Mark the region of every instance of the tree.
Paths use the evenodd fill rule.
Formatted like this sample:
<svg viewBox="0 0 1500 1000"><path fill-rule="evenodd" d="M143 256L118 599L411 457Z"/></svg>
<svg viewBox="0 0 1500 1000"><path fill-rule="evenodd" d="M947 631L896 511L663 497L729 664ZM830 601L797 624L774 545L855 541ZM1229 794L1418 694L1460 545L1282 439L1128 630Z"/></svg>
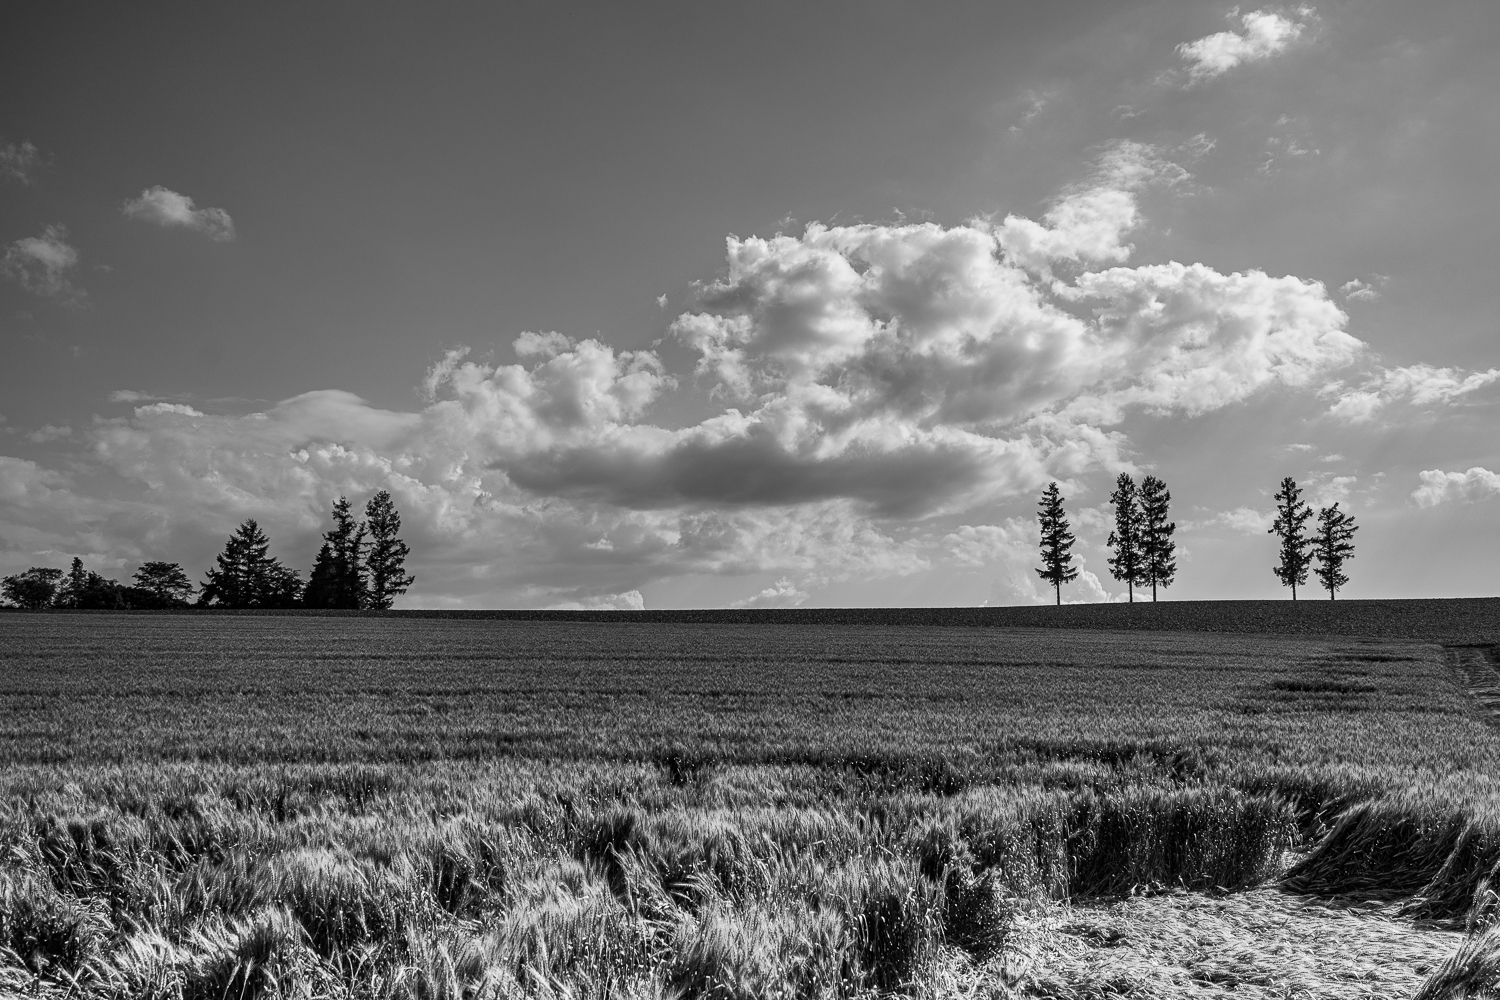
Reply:
<svg viewBox="0 0 1500 1000"><path fill-rule="evenodd" d="M79 602L90 584L90 573L84 569L81 558L74 556L68 572L61 582L53 602L55 606L65 608L75 608L80 606Z"/></svg>
<svg viewBox="0 0 1500 1000"><path fill-rule="evenodd" d="M1319 562L1315 573L1322 584L1329 592L1331 600L1335 599L1336 590L1349 582L1348 577L1342 572L1343 564L1354 556L1353 534L1358 530L1351 515L1341 512L1337 501L1333 506L1320 509L1318 516L1318 526L1312 541L1313 553Z"/></svg>
<svg viewBox="0 0 1500 1000"><path fill-rule="evenodd" d="M1292 599L1296 601L1296 587L1305 583L1312 558L1309 548L1311 542L1306 535L1306 523L1313 515L1309 505L1301 500L1302 491L1290 476L1282 479L1280 491L1274 495L1277 506L1277 516L1268 532L1280 537L1280 563L1272 569L1284 586L1292 587Z"/></svg>
<svg viewBox="0 0 1500 1000"><path fill-rule="evenodd" d="M341 496L331 509L335 527L324 534L324 540L310 577L303 603L311 607L358 609L365 605L366 597L366 575L363 560L365 546L366 526L353 518L347 498Z"/></svg>
<svg viewBox="0 0 1500 1000"><path fill-rule="evenodd" d="M269 541L254 519L247 519L226 542L223 552L216 557L216 568L209 569L199 597L200 604L231 608L274 608L294 606L301 597L302 586L298 574L267 554Z"/></svg>
<svg viewBox="0 0 1500 1000"><path fill-rule="evenodd" d="M1115 552L1107 561L1114 578L1127 583L1129 599L1133 604L1133 586L1146 583L1145 572L1146 568L1142 543L1142 516L1139 493L1132 477L1127 473L1121 473L1117 479L1116 489L1109 497L1115 508L1115 531L1108 537L1107 545Z"/></svg>
<svg viewBox="0 0 1500 1000"><path fill-rule="evenodd" d="M64 574L60 569L41 567L32 567L25 572L0 579L0 591L7 601L25 609L38 610L51 606L58 593Z"/></svg>
<svg viewBox="0 0 1500 1000"><path fill-rule="evenodd" d="M1151 585L1153 602L1157 601L1157 587L1166 588L1174 582L1176 569L1175 546L1172 536L1175 532L1175 523L1168 520L1171 495L1163 481L1156 477L1147 475L1142 481L1139 492L1141 519L1141 541L1145 580Z"/></svg>
<svg viewBox="0 0 1500 1000"><path fill-rule="evenodd" d="M134 573L135 590L139 592L134 602L141 606L162 608L184 606L195 588L180 564L161 561L147 561Z"/></svg>
<svg viewBox="0 0 1500 1000"><path fill-rule="evenodd" d="M410 551L409 546L398 537L401 526L401 519L389 491L381 490L367 504L365 510L366 522L371 541L366 564L368 571L367 607L379 609L390 609L396 596L404 593L415 580L414 576L404 574L404 562Z"/></svg>
<svg viewBox="0 0 1500 1000"><path fill-rule="evenodd" d="M1039 519L1041 530L1041 558L1044 566L1036 570L1041 578L1054 586L1056 602L1060 607L1060 586L1077 578L1078 570L1072 566L1071 548L1075 540L1065 513L1058 484L1054 481L1043 491L1039 504Z"/></svg>

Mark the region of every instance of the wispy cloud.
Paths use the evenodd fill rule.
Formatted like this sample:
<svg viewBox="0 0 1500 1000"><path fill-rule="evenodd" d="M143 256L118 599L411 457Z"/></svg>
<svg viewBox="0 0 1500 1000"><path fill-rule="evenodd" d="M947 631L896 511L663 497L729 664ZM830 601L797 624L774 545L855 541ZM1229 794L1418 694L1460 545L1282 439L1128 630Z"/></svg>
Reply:
<svg viewBox="0 0 1500 1000"><path fill-rule="evenodd" d="M28 141L18 143L8 143L0 147L0 179L15 181L28 185L36 181L36 173L41 161L40 153L36 146Z"/></svg>
<svg viewBox="0 0 1500 1000"><path fill-rule="evenodd" d="M69 273L78 265L80 258L79 252L67 242L66 228L61 225L47 226L40 236L23 238L12 243L0 261L0 272L34 294L54 298L72 305L81 304L87 296L69 280Z"/></svg>
<svg viewBox="0 0 1500 1000"><path fill-rule="evenodd" d="M1351 423L1369 422L1386 406L1401 401L1420 407L1448 405L1495 382L1500 379L1500 369L1467 373L1457 368L1440 368L1424 364L1409 366L1384 369L1357 387L1347 387L1341 382L1331 383L1322 390L1321 395L1335 397L1335 402L1330 406L1329 414L1337 419Z"/></svg>
<svg viewBox="0 0 1500 1000"><path fill-rule="evenodd" d="M195 208L193 199L158 185L143 191L139 198L126 201L121 208L127 217L170 228L186 228L200 233L220 242L233 240L235 235L233 223L228 213L218 208Z"/></svg>
<svg viewBox="0 0 1500 1000"><path fill-rule="evenodd" d="M1243 31L1223 31L1178 46L1178 51L1187 62L1191 80L1198 81L1217 77L1243 64L1264 61L1286 50L1305 31L1306 23L1266 10L1259 10L1239 16ZM1298 12L1305 18L1311 11L1304 8Z"/></svg>

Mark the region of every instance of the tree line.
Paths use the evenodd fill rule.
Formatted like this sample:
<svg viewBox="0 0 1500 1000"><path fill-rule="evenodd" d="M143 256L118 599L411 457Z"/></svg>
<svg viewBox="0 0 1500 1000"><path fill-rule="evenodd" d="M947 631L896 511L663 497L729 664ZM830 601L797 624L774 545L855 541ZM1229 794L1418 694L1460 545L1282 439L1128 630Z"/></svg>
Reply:
<svg viewBox="0 0 1500 1000"><path fill-rule="evenodd" d="M1109 498L1114 510L1114 529L1106 542L1112 553L1107 561L1112 576L1127 585L1128 600L1133 604L1135 587L1150 587L1154 603L1158 591L1173 584L1176 572L1175 523L1169 520L1171 495L1163 480L1147 475L1138 487L1129 473L1121 473ZM1353 535L1358 529L1352 516L1340 510L1337 502L1316 512L1317 526L1310 531L1307 524L1315 515L1293 478L1285 477L1276 495L1277 515L1269 532L1279 537L1279 561L1272 571L1297 600L1297 587L1306 584L1310 569L1333 600L1338 589L1350 581L1343 568L1354 555ZM1078 578L1071 549L1077 537L1071 532L1058 483L1053 481L1039 498L1040 555L1043 565L1035 571L1054 588L1056 604L1061 604L1061 586Z"/></svg>
<svg viewBox="0 0 1500 1000"><path fill-rule="evenodd" d="M254 519L243 521L226 543L201 584L194 586L180 564L161 561L144 562L128 586L85 569L80 558L73 558L70 571L38 566L0 581L0 593L8 603L24 608L133 609L162 609L187 607L196 591L196 606L228 608L300 608L387 609L416 579L403 568L411 549L400 537L401 519L389 491L381 490L366 505L363 520L356 520L347 497L340 497L332 509L333 528L326 532L306 584L299 573L268 554L270 540Z"/></svg>

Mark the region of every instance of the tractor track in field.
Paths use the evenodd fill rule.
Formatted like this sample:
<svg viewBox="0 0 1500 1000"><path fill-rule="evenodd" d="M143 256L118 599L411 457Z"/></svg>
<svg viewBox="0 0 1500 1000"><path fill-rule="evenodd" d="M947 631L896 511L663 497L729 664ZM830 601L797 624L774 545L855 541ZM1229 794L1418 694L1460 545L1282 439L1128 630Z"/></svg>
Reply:
<svg viewBox="0 0 1500 1000"><path fill-rule="evenodd" d="M1457 674L1467 691L1484 709L1490 723L1500 727L1500 668L1496 668L1500 660L1500 647L1490 644L1473 645L1450 645L1443 648L1450 666Z"/></svg>

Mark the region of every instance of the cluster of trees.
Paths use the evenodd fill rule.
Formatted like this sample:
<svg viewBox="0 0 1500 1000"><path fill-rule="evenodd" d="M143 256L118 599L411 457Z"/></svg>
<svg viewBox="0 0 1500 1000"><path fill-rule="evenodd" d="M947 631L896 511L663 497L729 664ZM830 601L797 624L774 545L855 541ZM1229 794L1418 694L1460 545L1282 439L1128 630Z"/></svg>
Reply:
<svg viewBox="0 0 1500 1000"><path fill-rule="evenodd" d="M1120 473L1110 499L1113 505L1115 526L1106 543L1112 551L1107 563L1114 578L1126 584L1129 601L1133 603L1135 586L1150 587L1153 601L1158 598L1158 588L1165 589L1174 582L1177 569L1173 536L1177 527L1169 518L1171 495L1165 483L1155 476L1146 476L1138 486L1129 473ZM1058 484L1053 481L1043 492L1039 505L1042 568L1036 569L1041 578L1054 586L1056 602L1060 604L1060 586L1077 578L1078 572L1072 563L1071 548L1076 539L1070 530Z"/></svg>
<svg viewBox="0 0 1500 1000"><path fill-rule="evenodd" d="M198 605L228 608L318 608L385 609L416 580L403 569L410 547L399 537L401 518L388 491L380 491L366 505L364 519L357 521L345 496L333 505L333 527L326 534L306 585L298 572L268 554L269 539L254 519L246 519L228 540L200 587L195 588L178 563L147 562L134 574L134 585L128 586L86 570L75 556L69 573L53 568L35 567L0 581L0 592L9 603L25 608L157 609L187 606L196 589Z"/></svg>
<svg viewBox="0 0 1500 1000"><path fill-rule="evenodd" d="M1277 516L1269 532L1278 535L1280 542L1280 562L1272 569L1283 585L1292 588L1292 598L1296 601L1296 588L1306 583L1309 570L1316 561L1315 575L1333 601L1337 590L1349 581L1343 570L1345 562L1354 556L1353 534L1359 529L1352 516L1339 510L1339 503L1318 509L1316 529L1309 533L1306 522L1314 517L1310 505L1301 500L1302 491L1291 477L1285 477L1274 497L1277 504Z"/></svg>
<svg viewBox="0 0 1500 1000"><path fill-rule="evenodd" d="M1175 578L1175 523L1168 520L1171 496L1163 480L1147 475L1138 487L1130 475L1122 472L1109 499L1114 508L1114 530L1106 541L1112 553L1107 562L1114 578L1125 583L1131 603L1135 586L1150 586L1153 602L1157 599L1157 589L1169 587ZM1294 479L1285 477L1276 496L1277 516L1269 532L1280 537L1280 563L1272 569L1285 586L1291 587L1294 601L1298 585L1305 585L1310 568L1333 600L1338 589L1349 582L1343 565L1354 556L1353 534L1357 529L1352 516L1339 510L1338 502L1317 512L1317 527L1309 532L1307 522L1315 516ZM1041 578L1054 586L1056 602L1060 604L1060 587L1078 577L1071 550L1076 538L1070 529L1058 483L1052 482L1043 492L1039 501L1041 567L1036 570Z"/></svg>

